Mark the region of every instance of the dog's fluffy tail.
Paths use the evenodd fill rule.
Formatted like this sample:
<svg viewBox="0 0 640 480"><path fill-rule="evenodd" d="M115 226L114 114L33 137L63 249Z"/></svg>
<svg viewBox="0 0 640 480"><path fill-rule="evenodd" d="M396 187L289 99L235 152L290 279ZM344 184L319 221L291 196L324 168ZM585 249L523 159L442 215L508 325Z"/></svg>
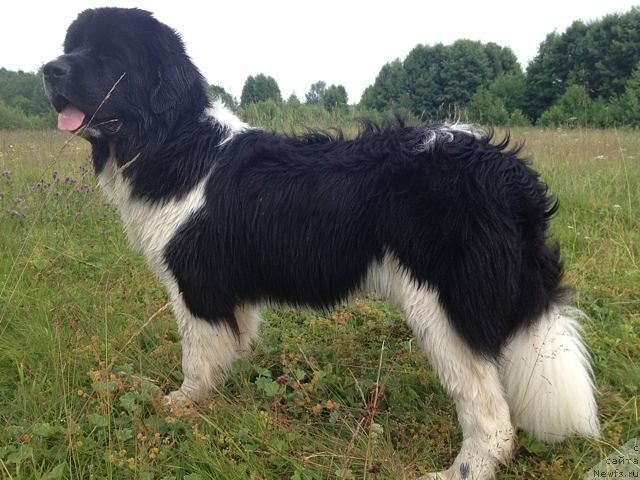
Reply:
<svg viewBox="0 0 640 480"><path fill-rule="evenodd" d="M553 304L532 326L517 333L504 349L501 367L501 375L514 425L530 433L542 441L557 442L572 434L580 434L588 436L598 436L599 428L593 378L589 355L582 341L579 320L586 316L577 308Z"/></svg>

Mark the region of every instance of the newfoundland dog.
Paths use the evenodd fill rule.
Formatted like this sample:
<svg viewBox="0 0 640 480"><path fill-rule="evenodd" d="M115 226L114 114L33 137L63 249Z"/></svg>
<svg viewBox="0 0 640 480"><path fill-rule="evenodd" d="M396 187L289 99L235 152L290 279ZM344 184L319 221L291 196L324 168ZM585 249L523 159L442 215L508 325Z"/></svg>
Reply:
<svg viewBox="0 0 640 480"><path fill-rule="evenodd" d="M556 207L538 176L507 142L492 142L490 133L459 125L437 124L408 125L397 119L378 124L364 121L356 139L316 132L300 136L276 134L243 124L220 101L208 98L206 81L187 55L179 34L140 9L101 8L83 11L67 30L63 54L43 67L45 89L58 114L58 127L89 140L98 184L121 215L127 235L168 290L182 341L183 385L167 396L168 405L201 400L222 383L234 360L246 353L258 332L261 306L285 304L326 308L364 290L376 292L399 308L455 404L463 435L462 447L451 468L427 478L493 479L497 465L510 460L518 427L545 441L558 441L571 434L598 435L598 422L590 360L581 338L580 311L571 306L561 286L562 267L557 247L547 241L548 223Z"/></svg>

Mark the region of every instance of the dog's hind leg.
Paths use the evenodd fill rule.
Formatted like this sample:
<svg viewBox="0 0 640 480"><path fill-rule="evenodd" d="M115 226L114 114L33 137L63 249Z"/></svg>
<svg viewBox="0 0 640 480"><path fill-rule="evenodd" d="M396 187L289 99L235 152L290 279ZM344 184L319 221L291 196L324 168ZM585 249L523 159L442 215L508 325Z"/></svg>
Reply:
<svg viewBox="0 0 640 480"><path fill-rule="evenodd" d="M238 342L238 353L240 357L247 357L251 352L252 342L257 339L259 327L261 322L260 308L258 306L245 305L235 309L235 317L237 322L239 335Z"/></svg>
<svg viewBox="0 0 640 480"><path fill-rule="evenodd" d="M460 480L464 479L483 480L493 479L498 465L509 461L514 447L515 430L511 422L509 409L500 379L497 366L493 362L474 353L452 328L446 313L439 303L437 292L425 286L420 286L406 275L396 274L394 296L404 311L408 322L446 390L454 399L463 435L462 447L451 467L444 471L427 475L424 479Z"/></svg>
<svg viewBox="0 0 640 480"><path fill-rule="evenodd" d="M179 390L171 392L165 399L169 405L181 404L202 401L225 380L234 360L247 355L250 349L251 340L256 336L260 319L258 309L246 307L236 309L237 332L232 329L229 323L223 321L215 323L204 320L193 315L180 298L174 304L174 311L182 341L182 368L184 377L183 382Z"/></svg>

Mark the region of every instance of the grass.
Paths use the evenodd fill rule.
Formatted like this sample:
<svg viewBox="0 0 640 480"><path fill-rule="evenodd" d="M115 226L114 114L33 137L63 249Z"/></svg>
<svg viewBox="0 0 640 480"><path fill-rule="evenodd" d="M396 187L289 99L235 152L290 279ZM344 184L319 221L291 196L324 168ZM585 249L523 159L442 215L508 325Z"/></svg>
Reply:
<svg viewBox="0 0 640 480"><path fill-rule="evenodd" d="M262 337L251 359L238 362L229 381L205 406L168 414L161 406L162 393L181 384L179 339L162 289L148 271L141 257L129 249L116 214L95 191L87 144L53 132L0 132L0 449L0 478L191 479L411 479L430 470L448 467L460 447L461 436L452 405L397 312L372 298L325 313L293 310L266 311ZM577 288L577 301L593 320L585 325L586 338L594 358L603 433L601 440L574 438L560 445L543 445L521 433L514 462L500 471L500 479L582 479L584 472L629 439L639 437L640 353L640 137L635 131L546 130L531 128L512 132L515 139L527 139L527 152L535 153L535 165L560 199L561 208L553 222L553 234L561 243L566 264L566 280Z"/></svg>

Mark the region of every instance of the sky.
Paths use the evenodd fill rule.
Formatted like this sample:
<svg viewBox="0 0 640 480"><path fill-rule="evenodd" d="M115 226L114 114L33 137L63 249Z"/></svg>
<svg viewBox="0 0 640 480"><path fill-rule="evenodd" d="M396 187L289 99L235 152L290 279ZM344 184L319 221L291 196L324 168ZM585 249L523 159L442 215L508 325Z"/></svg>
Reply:
<svg viewBox="0 0 640 480"><path fill-rule="evenodd" d="M541 42L552 31L563 32L574 20L591 21L610 13L625 13L640 1L608 0L467 1L343 0L256 0L190 1L112 0L108 2L97 0L61 0L57 1L5 0L0 10L3 20L0 32L0 66L12 70L37 71L42 64L62 53L62 45L66 29L79 12L87 8L103 6L139 7L153 12L157 18L181 33L189 54L209 82L221 86L239 99L247 76L262 73L275 78L285 99L294 92L302 101L311 85L319 80L345 86L351 103L356 103L367 86L373 83L382 66L397 58L404 59L416 44L450 44L460 38L489 42L511 47L523 68L533 59Z"/></svg>

